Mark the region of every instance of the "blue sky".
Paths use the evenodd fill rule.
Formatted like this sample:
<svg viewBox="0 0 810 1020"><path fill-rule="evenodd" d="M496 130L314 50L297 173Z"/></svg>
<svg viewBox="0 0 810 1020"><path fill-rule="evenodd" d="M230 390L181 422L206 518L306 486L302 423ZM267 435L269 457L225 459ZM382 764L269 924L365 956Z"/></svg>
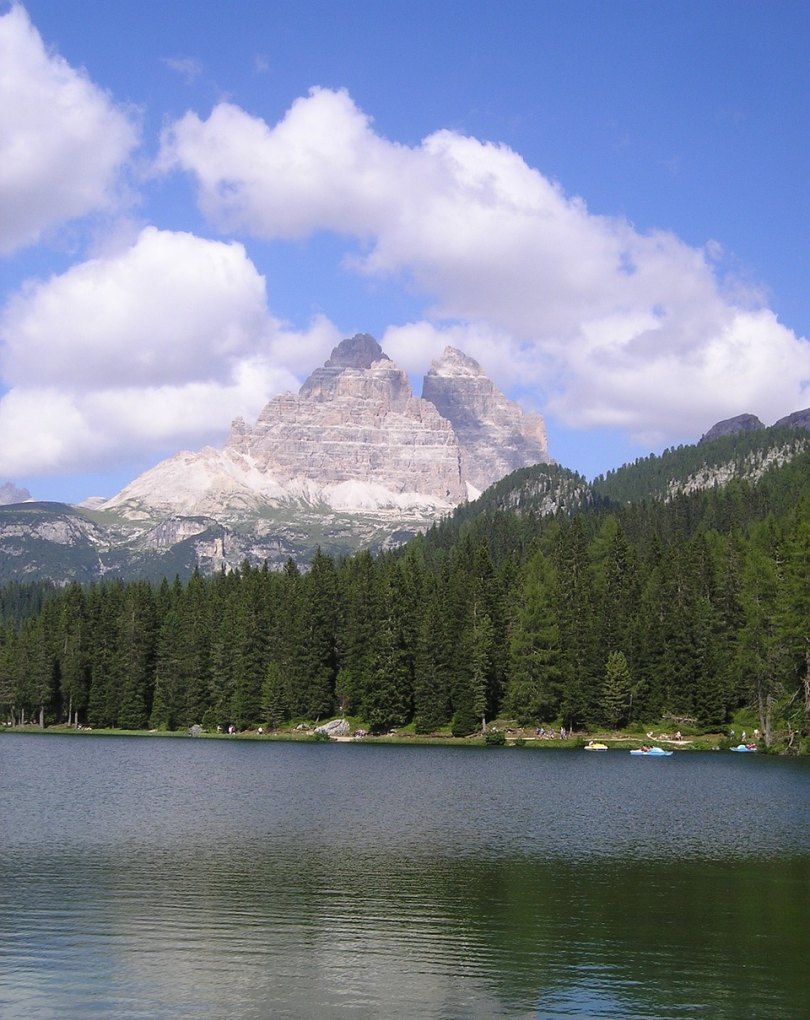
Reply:
<svg viewBox="0 0 810 1020"><path fill-rule="evenodd" d="M28 487L36 498L73 500L112 493L167 454L222 442L233 416L254 419L269 396L297 386L343 336L371 331L420 388L421 377L448 342L474 356L504 392L546 416L551 456L590 477L655 450L696 439L717 420L747 411L769 423L810 403L809 129L810 125L810 6L804 2L479 2L292 2L157 0L0 0L0 477Z"/></svg>

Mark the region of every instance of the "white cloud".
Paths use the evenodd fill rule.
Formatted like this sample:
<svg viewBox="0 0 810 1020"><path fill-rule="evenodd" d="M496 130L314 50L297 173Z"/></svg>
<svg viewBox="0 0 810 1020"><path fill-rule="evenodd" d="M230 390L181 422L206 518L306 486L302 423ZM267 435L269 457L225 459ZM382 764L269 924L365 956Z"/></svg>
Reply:
<svg viewBox="0 0 810 1020"><path fill-rule="evenodd" d="M222 438L235 414L253 420L272 394L298 386L297 374L324 360L338 336L330 322L318 317L306 331L293 331L268 314L264 281L240 244L212 241L149 227L125 250L85 262L47 281L30 283L10 300L0 316L3 375L10 390L0 401L0 433L15 436L15 442L0 447L0 474L28 476L52 470L88 469L151 450L201 445Z"/></svg>
<svg viewBox="0 0 810 1020"><path fill-rule="evenodd" d="M463 334L472 344L460 343L503 385L536 386L536 400L571 425L620 424L638 436L691 434L696 422L746 411L773 418L804 405L809 395L801 381L810 378L810 344L778 323L753 289L724 283L718 242L695 249L668 232L641 233L623 218L595 215L509 149L442 129L411 148L382 138L346 92L312 89L274 127L232 105L218 104L206 121L191 112L166 130L159 159L162 170L183 169L196 176L200 208L220 227L270 239L302 238L325 229L348 237L346 264L368 275L404 274L432 305L425 320L389 333L406 368L405 340L434 356L443 337Z"/></svg>
<svg viewBox="0 0 810 1020"><path fill-rule="evenodd" d="M60 385L78 389L95 388L125 378L130 385L151 385L206 379L246 351L267 331L265 283L247 256L242 245L202 240L190 234L160 231L151 226L142 231L135 244L115 256L89 260L48 281L30 284L9 302L0 322L5 345L2 361L4 379L13 385Z"/></svg>
<svg viewBox="0 0 810 1020"><path fill-rule="evenodd" d="M119 109L84 73L71 67L63 58L47 51L22 6L14 5L0 20L0 255L36 242L45 232L69 220L114 208L119 200L120 171L139 139L132 115Z"/></svg>

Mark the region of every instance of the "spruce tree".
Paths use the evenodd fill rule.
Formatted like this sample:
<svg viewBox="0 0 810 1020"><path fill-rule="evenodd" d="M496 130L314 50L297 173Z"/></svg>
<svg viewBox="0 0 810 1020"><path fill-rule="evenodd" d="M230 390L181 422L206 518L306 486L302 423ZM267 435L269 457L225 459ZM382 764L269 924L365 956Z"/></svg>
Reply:
<svg viewBox="0 0 810 1020"><path fill-rule="evenodd" d="M303 580L303 600L301 606L304 644L301 649L299 702L303 715L315 719L331 715L334 709L337 668L337 578L333 559L318 549L312 561L310 570Z"/></svg>
<svg viewBox="0 0 810 1020"><path fill-rule="evenodd" d="M448 661L451 657L446 629L446 615L444 611L444 589L441 578L435 575L427 580L420 616L414 660L414 728L417 733L431 733L443 727L451 719Z"/></svg>
<svg viewBox="0 0 810 1020"><path fill-rule="evenodd" d="M522 581L516 589L509 633L510 665L505 707L508 714L524 725L557 718L561 704L561 682L559 632L553 598L555 580L552 566L542 552L536 551L527 564Z"/></svg>
<svg viewBox="0 0 810 1020"><path fill-rule="evenodd" d="M147 582L134 582L126 588L123 607L118 620L118 637L116 653L116 670L121 679L120 696L117 724L121 729L140 729L146 727L150 712L154 680L154 664L156 649L157 625L153 590Z"/></svg>
<svg viewBox="0 0 810 1020"><path fill-rule="evenodd" d="M610 653L607 659L599 700L599 714L603 723L613 729L623 726L628 722L633 686L629 667L624 653L619 650Z"/></svg>
<svg viewBox="0 0 810 1020"><path fill-rule="evenodd" d="M561 525L554 555L557 582L555 591L560 641L560 660L562 679L562 699L561 710L568 727L579 725L592 716L600 680L594 661L594 594L584 527L581 517L577 516Z"/></svg>

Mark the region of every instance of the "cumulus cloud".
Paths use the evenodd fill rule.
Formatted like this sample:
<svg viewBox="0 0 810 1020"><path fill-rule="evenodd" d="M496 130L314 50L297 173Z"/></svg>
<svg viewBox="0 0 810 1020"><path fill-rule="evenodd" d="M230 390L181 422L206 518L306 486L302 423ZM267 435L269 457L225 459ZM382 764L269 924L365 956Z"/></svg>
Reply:
<svg viewBox="0 0 810 1020"><path fill-rule="evenodd" d="M746 411L773 418L809 403L810 344L779 324L754 290L724 278L720 245L692 247L667 231L639 232L625 218L593 215L580 197L570 196L511 149L442 129L411 148L383 138L346 92L318 89L297 100L274 126L226 102L215 107L206 121L191 112L165 130L159 161L162 170L185 170L196 177L200 209L220 228L270 239L303 238L323 229L347 236L346 265L371 276L402 276L427 299L425 320L390 333L404 364L406 340L419 350L436 354L441 337L465 336L472 344L461 344L505 386L514 380L535 387L537 402L569 424L622 426L639 439L659 441L693 431L695 423Z"/></svg>
<svg viewBox="0 0 810 1020"><path fill-rule="evenodd" d="M135 244L115 256L89 260L48 281L31 283L10 301L1 319L5 345L2 356L3 376L9 384L67 385L72 388L95 388L125 377L133 386L207 379L229 360L245 352L266 329L266 285L240 244L205 241L190 234L162 231L150 226L142 231Z"/></svg>
<svg viewBox="0 0 810 1020"><path fill-rule="evenodd" d="M95 212L113 209L120 197L120 171L140 138L132 116L118 107L80 71L55 54L48 52L22 6L14 5L0 20L0 255L36 242L45 232L69 220Z"/></svg>
<svg viewBox="0 0 810 1020"><path fill-rule="evenodd" d="M326 319L316 318L306 331L292 331L267 311L265 283L240 243L227 243L146 227L133 244L116 253L86 261L49 280L29 283L8 302L0 317L0 358L8 391L0 401L0 433L15 435L15 443L0 449L0 474L16 475L105 466L111 459L184 445L197 446L223 436L236 413L254 419L271 394L298 386L297 374L311 366L311 357L323 360L338 336Z"/></svg>

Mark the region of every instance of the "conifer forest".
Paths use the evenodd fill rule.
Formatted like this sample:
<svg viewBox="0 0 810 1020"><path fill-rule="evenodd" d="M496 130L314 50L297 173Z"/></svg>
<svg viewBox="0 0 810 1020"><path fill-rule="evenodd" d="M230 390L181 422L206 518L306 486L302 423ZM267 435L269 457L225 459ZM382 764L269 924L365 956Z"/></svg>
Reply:
<svg viewBox="0 0 810 1020"><path fill-rule="evenodd" d="M162 581L108 580L85 586L14 582L0 588L0 720L162 730L279 727L296 720L324 720L340 712L378 732L409 725L418 733L470 734L496 718L531 726L554 722L573 728L620 727L644 720L684 719L708 731L722 730L736 710L748 706L755 714L766 744L793 751L807 750L810 711L810 466L806 453L757 483L739 482L670 499L622 500L620 479L605 479L588 506L544 517L504 483L398 550L338 559L319 551L304 570L289 562L281 572L249 565L228 573Z"/></svg>

